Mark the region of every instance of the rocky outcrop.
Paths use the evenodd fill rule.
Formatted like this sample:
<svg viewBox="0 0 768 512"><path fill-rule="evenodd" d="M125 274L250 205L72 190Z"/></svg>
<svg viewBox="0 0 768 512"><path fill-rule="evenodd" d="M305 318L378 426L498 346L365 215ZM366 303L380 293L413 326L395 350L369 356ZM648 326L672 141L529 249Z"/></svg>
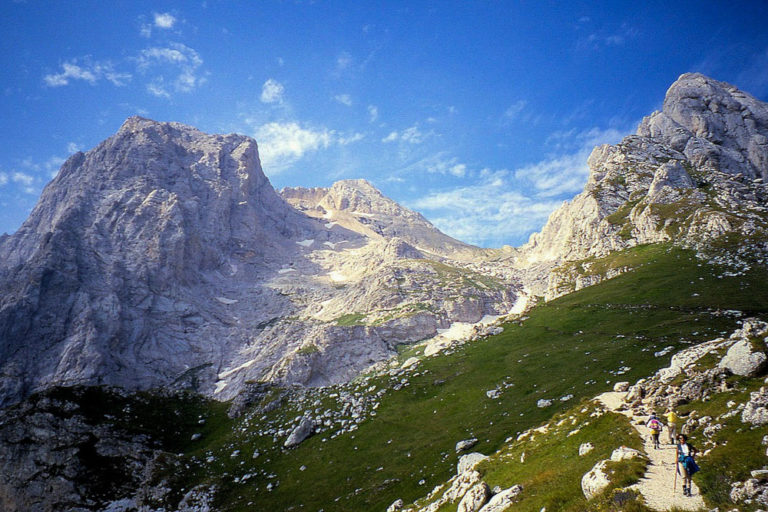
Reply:
<svg viewBox="0 0 768 512"><path fill-rule="evenodd" d="M755 376L760 374L766 366L766 362L768 359L764 351L756 350L749 340L741 340L730 347L726 355L719 364L720 367L725 368L737 375L751 377Z"/></svg>
<svg viewBox="0 0 768 512"><path fill-rule="evenodd" d="M552 214L541 232L533 235L514 257L518 266L551 268L565 261L581 260L641 244L669 241L695 248L707 254L717 254L716 241L727 235L750 239L752 257L765 261L768 227L764 213L768 190L762 181L768 176L768 105L728 84L694 73L681 76L668 90L662 110L644 119L634 135L626 136L619 144L596 147L589 158L590 175L584 191ZM551 298L573 290L573 285L562 291L563 279L557 279L548 286L547 296ZM586 272L582 277L583 284L594 284L606 276ZM569 275L566 280L573 283L577 278Z"/></svg>

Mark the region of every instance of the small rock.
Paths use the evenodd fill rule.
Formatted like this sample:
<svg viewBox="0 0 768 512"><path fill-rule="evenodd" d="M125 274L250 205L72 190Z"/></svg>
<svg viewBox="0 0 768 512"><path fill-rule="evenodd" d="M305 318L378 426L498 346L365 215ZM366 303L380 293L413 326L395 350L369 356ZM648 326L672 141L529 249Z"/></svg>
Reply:
<svg viewBox="0 0 768 512"><path fill-rule="evenodd" d="M613 451L611 455L610 460L616 462L624 460L633 459L642 456L642 453L639 451L625 446L621 446Z"/></svg>
<svg viewBox="0 0 768 512"><path fill-rule="evenodd" d="M402 499L398 499L392 503L386 510L386 512L395 512L399 511L403 508L404 504L404 502Z"/></svg>
<svg viewBox="0 0 768 512"><path fill-rule="evenodd" d="M552 404L552 400L546 399L541 399L537 401L537 407L541 408L545 408L551 406Z"/></svg>
<svg viewBox="0 0 768 512"><path fill-rule="evenodd" d="M615 392L625 392L629 390L630 384L629 382L618 382L614 385L613 390Z"/></svg>
<svg viewBox="0 0 768 512"><path fill-rule="evenodd" d="M477 444L478 440L477 438L472 438L457 442L455 446L455 451L458 453L467 450L471 448Z"/></svg>
<svg viewBox="0 0 768 512"><path fill-rule="evenodd" d="M583 456L590 452L594 449L594 445L590 442L586 443L584 443L580 445L579 450L579 456Z"/></svg>

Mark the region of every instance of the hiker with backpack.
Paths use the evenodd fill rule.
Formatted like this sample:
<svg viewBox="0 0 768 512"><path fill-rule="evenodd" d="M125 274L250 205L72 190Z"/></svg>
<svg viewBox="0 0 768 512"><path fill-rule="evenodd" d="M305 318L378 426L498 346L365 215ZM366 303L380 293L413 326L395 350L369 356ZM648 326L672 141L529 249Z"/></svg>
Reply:
<svg viewBox="0 0 768 512"><path fill-rule="evenodd" d="M683 478L683 492L684 496L692 496L691 489L691 476L700 470L694 459L694 456L698 453L697 449L687 442L687 436L683 434L678 435L677 454L677 469Z"/></svg>
<svg viewBox="0 0 768 512"><path fill-rule="evenodd" d="M650 417L645 426L650 429L652 439L655 450L660 448L659 435L662 429L662 424L661 422L654 412Z"/></svg>
<svg viewBox="0 0 768 512"><path fill-rule="evenodd" d="M666 412L665 416L667 420L667 424L669 444L675 444L677 439L677 425L679 418L676 414L673 408L669 407Z"/></svg>

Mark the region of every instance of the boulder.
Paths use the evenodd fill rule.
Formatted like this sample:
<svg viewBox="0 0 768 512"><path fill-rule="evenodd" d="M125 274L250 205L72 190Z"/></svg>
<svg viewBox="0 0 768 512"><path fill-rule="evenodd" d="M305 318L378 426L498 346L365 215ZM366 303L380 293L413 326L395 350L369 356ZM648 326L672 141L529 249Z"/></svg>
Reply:
<svg viewBox="0 0 768 512"><path fill-rule="evenodd" d="M749 423L755 425L764 425L768 424L768 392L765 387L761 387L760 390L750 393L750 399L745 406L742 412L741 418L743 423Z"/></svg>
<svg viewBox="0 0 768 512"><path fill-rule="evenodd" d="M613 390L615 392L625 392L629 390L630 384L630 383L625 381L623 382L618 382L614 385Z"/></svg>
<svg viewBox="0 0 768 512"><path fill-rule="evenodd" d="M306 439L313 433L315 425L311 417L304 416L297 427L295 427L284 444L284 447L289 448L298 445Z"/></svg>
<svg viewBox="0 0 768 512"><path fill-rule="evenodd" d="M386 512L395 512L399 511L403 508L404 504L404 502L402 499L398 499L392 503L386 510Z"/></svg>
<svg viewBox="0 0 768 512"><path fill-rule="evenodd" d="M478 512L488 501L491 495L490 487L484 482L480 482L468 490L458 505L457 512Z"/></svg>
<svg viewBox="0 0 768 512"><path fill-rule="evenodd" d="M590 452L594 449L594 445L590 442L586 443L584 443L580 445L579 450L579 456L583 456Z"/></svg>
<svg viewBox="0 0 768 512"><path fill-rule="evenodd" d="M599 462L587 473L583 477L581 483L583 493L588 500L591 499L607 487L611 483L605 471L608 461L604 460Z"/></svg>
<svg viewBox="0 0 768 512"><path fill-rule="evenodd" d="M456 443L455 448L456 453L467 450L471 448L478 443L478 438L471 438L469 439L463 440Z"/></svg>
<svg viewBox="0 0 768 512"><path fill-rule="evenodd" d="M473 452L460 457L459 461L457 465L457 475L460 475L470 470L474 469L475 466L489 457L477 452Z"/></svg>
<svg viewBox="0 0 768 512"><path fill-rule="evenodd" d="M621 446L613 451L610 457L610 460L616 462L624 460L633 459L637 457L641 457L642 453L639 451L625 446Z"/></svg>
<svg viewBox="0 0 768 512"><path fill-rule="evenodd" d="M546 399L541 399L537 401L537 407L541 408L545 408L551 406L552 404L552 400Z"/></svg>
<svg viewBox="0 0 768 512"><path fill-rule="evenodd" d="M726 368L736 375L751 377L758 375L766 366L768 358L764 352L755 349L748 339L743 339L730 347L727 353L722 359L718 365L722 368Z"/></svg>
<svg viewBox="0 0 768 512"><path fill-rule="evenodd" d="M515 486L508 488L493 496L487 504L481 508L479 512L502 512L508 509L516 500L523 490L522 485L515 485Z"/></svg>

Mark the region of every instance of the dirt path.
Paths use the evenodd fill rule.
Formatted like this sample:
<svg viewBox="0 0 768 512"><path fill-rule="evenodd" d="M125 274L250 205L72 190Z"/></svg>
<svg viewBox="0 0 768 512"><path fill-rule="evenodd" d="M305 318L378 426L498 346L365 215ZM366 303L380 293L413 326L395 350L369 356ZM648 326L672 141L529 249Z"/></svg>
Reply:
<svg viewBox="0 0 768 512"><path fill-rule="evenodd" d="M666 511L672 508L694 511L705 509L705 504L695 483L692 483L692 497L682 496L682 478L678 474L676 487L673 493L676 468L676 451L674 445L663 444L667 439L665 430L660 437L662 442L658 450L654 449L649 430L644 426L647 416L634 416L630 410L617 410L624 404L623 397L626 393L609 392L601 395L597 398L608 409L628 416L633 426L645 441L644 450L650 459L650 463L644 477L631 488L636 488L643 496L648 507L658 511Z"/></svg>

